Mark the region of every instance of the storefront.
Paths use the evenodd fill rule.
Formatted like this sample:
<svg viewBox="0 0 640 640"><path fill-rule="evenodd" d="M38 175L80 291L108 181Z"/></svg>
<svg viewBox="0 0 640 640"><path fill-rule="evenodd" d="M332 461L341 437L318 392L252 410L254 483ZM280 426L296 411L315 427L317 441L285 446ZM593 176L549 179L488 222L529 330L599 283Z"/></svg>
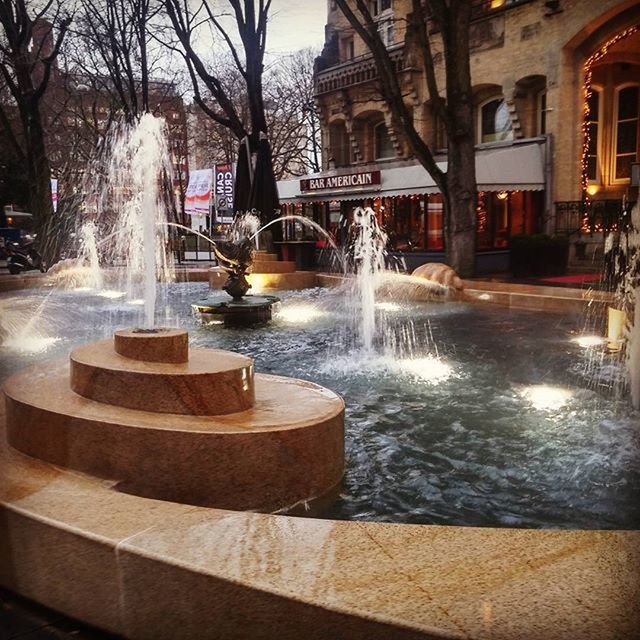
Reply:
<svg viewBox="0 0 640 640"><path fill-rule="evenodd" d="M344 243L353 209L358 206L371 206L388 235L390 251L400 255L410 270L427 261L440 261L444 259L444 242L442 197L430 176L421 165L409 164L386 169L375 166L355 167L277 183L284 214L308 217L327 230L338 244ZM477 231L478 273L507 270L509 241L514 234L541 232L544 214L545 138L539 138L477 150L476 167L478 184ZM304 225L292 223L285 229L285 236L293 240L313 236L313 232ZM446 171L446 162L439 165Z"/></svg>

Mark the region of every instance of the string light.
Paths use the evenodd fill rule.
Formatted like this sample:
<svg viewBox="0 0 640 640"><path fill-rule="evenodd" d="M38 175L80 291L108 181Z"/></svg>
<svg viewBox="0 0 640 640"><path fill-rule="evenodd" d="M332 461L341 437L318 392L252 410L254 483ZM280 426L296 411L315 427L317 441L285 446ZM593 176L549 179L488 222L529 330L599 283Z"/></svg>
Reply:
<svg viewBox="0 0 640 640"><path fill-rule="evenodd" d="M590 195L588 191L588 159L590 143L589 122L590 109L589 103L592 93L592 78L594 65L606 55L611 47L640 29L640 25L635 25L626 29L608 40L586 60L583 66L584 75L583 94L583 113L582 130L583 142L581 160L581 183L582 199L585 204L585 210L582 225L582 231L590 231L591 228L586 210L586 206L590 200ZM601 223L594 223L593 231L602 231Z"/></svg>
<svg viewBox="0 0 640 640"><path fill-rule="evenodd" d="M485 205L484 196L484 192L480 191L478 194L477 206L476 210L477 216L477 231L480 233L484 233L487 228L487 211Z"/></svg>

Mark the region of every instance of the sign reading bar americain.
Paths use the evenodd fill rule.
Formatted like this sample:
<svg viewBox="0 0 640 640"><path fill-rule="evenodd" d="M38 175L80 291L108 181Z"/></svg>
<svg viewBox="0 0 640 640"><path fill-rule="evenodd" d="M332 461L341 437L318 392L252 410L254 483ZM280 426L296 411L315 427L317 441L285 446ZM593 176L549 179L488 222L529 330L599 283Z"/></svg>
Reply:
<svg viewBox="0 0 640 640"><path fill-rule="evenodd" d="M380 171L373 171L369 172L363 172L344 175L329 176L314 178L300 179L300 188L301 192L317 191L324 190L362 187L381 184L381 175Z"/></svg>

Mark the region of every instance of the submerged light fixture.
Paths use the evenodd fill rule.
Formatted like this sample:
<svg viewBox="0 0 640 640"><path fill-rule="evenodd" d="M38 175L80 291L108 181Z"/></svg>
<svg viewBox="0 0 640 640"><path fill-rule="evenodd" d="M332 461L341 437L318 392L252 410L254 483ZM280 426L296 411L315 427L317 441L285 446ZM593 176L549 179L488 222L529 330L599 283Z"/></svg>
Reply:
<svg viewBox="0 0 640 640"><path fill-rule="evenodd" d="M538 385L531 385L522 389L521 393L522 397L529 401L534 408L541 411L555 411L561 409L569 400L573 395L572 391L563 387L542 384Z"/></svg>

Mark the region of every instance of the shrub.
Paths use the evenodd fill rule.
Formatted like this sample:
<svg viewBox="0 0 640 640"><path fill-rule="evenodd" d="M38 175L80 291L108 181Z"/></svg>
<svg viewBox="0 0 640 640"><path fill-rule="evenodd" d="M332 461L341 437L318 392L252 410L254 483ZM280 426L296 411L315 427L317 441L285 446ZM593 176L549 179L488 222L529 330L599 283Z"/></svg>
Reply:
<svg viewBox="0 0 640 640"><path fill-rule="evenodd" d="M510 266L513 277L520 278L562 275L566 272L569 248L569 241L567 236L549 236L545 234L522 234L511 237Z"/></svg>

